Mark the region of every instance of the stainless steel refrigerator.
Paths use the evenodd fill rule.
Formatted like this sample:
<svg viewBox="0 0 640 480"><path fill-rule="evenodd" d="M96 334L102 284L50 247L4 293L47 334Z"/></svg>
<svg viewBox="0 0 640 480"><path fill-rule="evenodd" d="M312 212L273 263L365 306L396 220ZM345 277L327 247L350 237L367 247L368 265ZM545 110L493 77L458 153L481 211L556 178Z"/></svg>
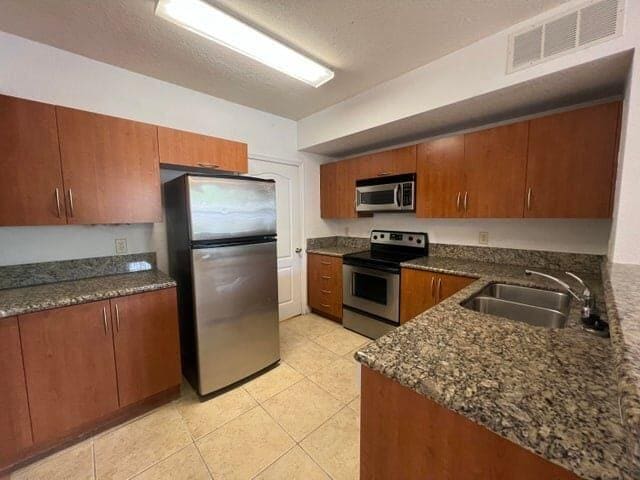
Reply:
<svg viewBox="0 0 640 480"><path fill-rule="evenodd" d="M211 176L187 174L166 183L164 188L170 272L178 284L178 293L183 373L200 395L207 395L241 380L279 361L279 336L277 274L275 184L273 180L234 176Z"/></svg>

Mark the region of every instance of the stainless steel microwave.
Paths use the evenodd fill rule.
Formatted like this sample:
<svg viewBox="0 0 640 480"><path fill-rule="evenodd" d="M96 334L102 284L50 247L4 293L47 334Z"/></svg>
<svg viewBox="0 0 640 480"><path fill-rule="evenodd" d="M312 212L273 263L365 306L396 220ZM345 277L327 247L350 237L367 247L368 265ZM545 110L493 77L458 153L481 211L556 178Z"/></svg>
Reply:
<svg viewBox="0 0 640 480"><path fill-rule="evenodd" d="M356 181L355 205L358 212L381 212L404 211L415 211L415 174L405 174L401 175L391 176L360 180Z"/></svg>

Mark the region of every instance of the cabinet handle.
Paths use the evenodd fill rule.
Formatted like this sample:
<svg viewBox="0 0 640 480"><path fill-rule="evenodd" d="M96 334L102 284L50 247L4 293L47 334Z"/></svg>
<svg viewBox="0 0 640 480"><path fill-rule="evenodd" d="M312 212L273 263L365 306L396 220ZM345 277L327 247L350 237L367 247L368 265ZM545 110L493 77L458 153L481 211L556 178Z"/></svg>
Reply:
<svg viewBox="0 0 640 480"><path fill-rule="evenodd" d="M325 290L321 290L321 293L327 294L331 294L331 291Z"/></svg>
<svg viewBox="0 0 640 480"><path fill-rule="evenodd" d="M327 304L320 303L321 306L325 308L331 308L331 306Z"/></svg>
<svg viewBox="0 0 640 480"><path fill-rule="evenodd" d="M463 203L464 207L464 212L467 212L468 202L468 192L466 191L465 190Z"/></svg>
<svg viewBox="0 0 640 480"><path fill-rule="evenodd" d="M378 176L387 176L391 174L391 172L384 171L379 173L378 172Z"/></svg>
<svg viewBox="0 0 640 480"><path fill-rule="evenodd" d="M324 279L328 280L332 278L331 276L323 275L322 274L321 278Z"/></svg>
<svg viewBox="0 0 640 480"><path fill-rule="evenodd" d="M68 192L69 200L70 212L70 216L73 217L74 215L74 206L72 190L69 187Z"/></svg>
<svg viewBox="0 0 640 480"><path fill-rule="evenodd" d="M439 303L441 299L442 294L441 289L442 291L442 279L440 278L438 278L437 297L437 303Z"/></svg>
<svg viewBox="0 0 640 480"><path fill-rule="evenodd" d="M456 211L458 211L460 210L461 192L459 192L457 193L456 202Z"/></svg>
<svg viewBox="0 0 640 480"><path fill-rule="evenodd" d="M324 265L331 265L331 262L323 261L321 261L321 264Z"/></svg>
<svg viewBox="0 0 640 480"><path fill-rule="evenodd" d="M435 294L434 290L435 282L435 276L432 276L431 281L431 287L430 289L431 293L431 297L435 299Z"/></svg>
<svg viewBox="0 0 640 480"><path fill-rule="evenodd" d="M202 163L198 163L198 166L206 168L212 168L217 169L221 167L217 164Z"/></svg>
<svg viewBox="0 0 640 480"><path fill-rule="evenodd" d="M530 187L528 188L527 197L527 209L530 210L531 210L531 204L532 188Z"/></svg>
<svg viewBox="0 0 640 480"><path fill-rule="evenodd" d="M59 188L55 188L55 196L57 213L57 217L60 218L61 216L60 198L59 193Z"/></svg>
<svg viewBox="0 0 640 480"><path fill-rule="evenodd" d="M105 336L106 336L108 332L107 319L106 307L103 307L103 321Z"/></svg>
<svg viewBox="0 0 640 480"><path fill-rule="evenodd" d="M118 304L115 305L116 319L116 327L118 333L120 329L120 320L119 309Z"/></svg>

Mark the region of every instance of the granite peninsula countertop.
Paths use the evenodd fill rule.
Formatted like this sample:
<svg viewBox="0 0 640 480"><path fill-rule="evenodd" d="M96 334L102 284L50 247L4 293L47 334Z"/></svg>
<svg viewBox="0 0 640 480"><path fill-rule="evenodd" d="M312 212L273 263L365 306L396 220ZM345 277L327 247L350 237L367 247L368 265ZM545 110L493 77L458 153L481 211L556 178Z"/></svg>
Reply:
<svg viewBox="0 0 640 480"><path fill-rule="evenodd" d="M358 351L355 356L358 361L525 448L587 479L639 479L637 467L630 462L625 445L625 432L621 424L617 392L617 380L611 342L584 332L580 325L579 308L574 301L566 329L543 329L466 309L459 304L490 283L499 282L557 290L557 285L542 278L524 276L524 267L437 257L426 257L402 264L406 267L478 278L475 282L397 329ZM601 280L595 276L584 275L584 279L593 287L599 300L603 300ZM562 273L539 269L548 273Z"/></svg>
<svg viewBox="0 0 640 480"><path fill-rule="evenodd" d="M0 318L94 301L149 291L176 286L176 282L167 275L159 270L148 270L146 271L104 276L32 286L0 290Z"/></svg>

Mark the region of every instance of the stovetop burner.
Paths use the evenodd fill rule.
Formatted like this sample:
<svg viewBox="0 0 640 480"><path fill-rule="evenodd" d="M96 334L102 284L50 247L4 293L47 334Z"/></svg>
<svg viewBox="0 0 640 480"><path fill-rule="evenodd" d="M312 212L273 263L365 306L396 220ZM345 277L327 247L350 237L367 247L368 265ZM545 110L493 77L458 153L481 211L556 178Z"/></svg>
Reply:
<svg viewBox="0 0 640 480"><path fill-rule="evenodd" d="M371 243L371 249L368 251L345 255L342 260L344 264L395 271L399 271L401 263L417 258L428 255L428 235L425 233L407 232L385 231L373 230L370 235Z"/></svg>

